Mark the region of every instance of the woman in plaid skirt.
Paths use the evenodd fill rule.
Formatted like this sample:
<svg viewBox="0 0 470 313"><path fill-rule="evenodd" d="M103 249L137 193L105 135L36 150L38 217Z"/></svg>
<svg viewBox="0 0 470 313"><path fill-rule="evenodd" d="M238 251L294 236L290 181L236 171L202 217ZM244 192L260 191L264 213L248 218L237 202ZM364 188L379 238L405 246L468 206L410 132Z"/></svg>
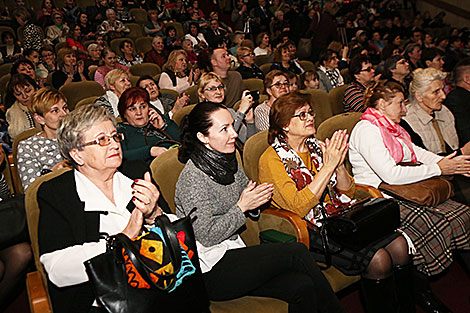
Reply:
<svg viewBox="0 0 470 313"><path fill-rule="evenodd" d="M407 111L402 88L394 84L385 85L377 83L365 90L364 101L367 109L351 133L349 152L350 161L353 167L354 180L358 183L377 187L383 182L393 185L399 185L418 182L428 178L443 175L470 175L470 156L452 154L446 157L442 157L414 145L411 141L410 135L398 124ZM469 259L470 241L470 208L453 200L448 200L434 207L417 205L407 201L400 201L401 219L401 229L412 243L413 262L417 270L414 275L416 301L425 311L438 312L451 312L433 296L427 283L427 277L440 273L453 262L453 251L458 250L465 259ZM400 166L399 162L420 162L421 166Z"/></svg>

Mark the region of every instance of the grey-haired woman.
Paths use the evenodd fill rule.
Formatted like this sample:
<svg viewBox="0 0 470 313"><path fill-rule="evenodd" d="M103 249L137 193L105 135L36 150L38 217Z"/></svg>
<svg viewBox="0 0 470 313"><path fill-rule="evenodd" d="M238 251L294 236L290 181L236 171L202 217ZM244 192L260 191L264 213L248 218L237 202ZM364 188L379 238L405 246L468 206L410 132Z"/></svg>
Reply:
<svg viewBox="0 0 470 313"><path fill-rule="evenodd" d="M74 169L66 172L42 184L38 191L38 201L40 209L39 226L39 240L40 258L48 275L48 286L54 312L68 312L73 311L89 312L94 302L94 297L83 262L106 251L106 242L103 235L122 233L132 238L140 234L143 226L153 223L154 218L161 213L159 194L157 187L151 183L150 174L145 166L138 167L140 163L122 164L121 138L116 129L116 123L109 111L97 104L79 108L63 118L57 131L57 138L61 155L73 165Z"/></svg>

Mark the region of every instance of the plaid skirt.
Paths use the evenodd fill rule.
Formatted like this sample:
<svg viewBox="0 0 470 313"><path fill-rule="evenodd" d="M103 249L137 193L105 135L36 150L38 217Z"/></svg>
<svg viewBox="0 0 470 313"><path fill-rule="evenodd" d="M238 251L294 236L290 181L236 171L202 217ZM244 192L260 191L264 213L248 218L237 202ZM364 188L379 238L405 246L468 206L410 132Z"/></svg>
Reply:
<svg viewBox="0 0 470 313"><path fill-rule="evenodd" d="M470 250L470 208L465 205L448 199L447 201L435 207L422 206L406 201L399 201L400 207L400 214L401 224L400 229L408 235L416 248L416 252L413 257L413 261L417 269L428 276L438 274L451 265L453 258L452 250L460 249L465 250Z"/></svg>

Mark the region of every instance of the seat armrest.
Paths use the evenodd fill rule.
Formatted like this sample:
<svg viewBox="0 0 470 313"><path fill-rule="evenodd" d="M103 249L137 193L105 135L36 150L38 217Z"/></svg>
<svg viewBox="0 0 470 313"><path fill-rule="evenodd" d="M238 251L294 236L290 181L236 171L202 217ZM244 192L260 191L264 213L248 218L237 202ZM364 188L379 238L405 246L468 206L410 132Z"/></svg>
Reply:
<svg viewBox="0 0 470 313"><path fill-rule="evenodd" d="M368 185L356 184L356 189L359 190L366 192L372 197L374 198L378 198L383 197L382 193L376 188Z"/></svg>
<svg viewBox="0 0 470 313"><path fill-rule="evenodd" d="M272 207L268 207L270 208L263 210L259 221L260 229L261 231L267 229L275 229L279 231L293 235L297 238L297 241L302 243L308 247L309 247L309 236L306 223L300 216L292 212L285 210Z"/></svg>
<svg viewBox="0 0 470 313"><path fill-rule="evenodd" d="M45 285L43 281L41 273L38 271L27 273L26 284L30 309L31 313L52 313L50 302Z"/></svg>

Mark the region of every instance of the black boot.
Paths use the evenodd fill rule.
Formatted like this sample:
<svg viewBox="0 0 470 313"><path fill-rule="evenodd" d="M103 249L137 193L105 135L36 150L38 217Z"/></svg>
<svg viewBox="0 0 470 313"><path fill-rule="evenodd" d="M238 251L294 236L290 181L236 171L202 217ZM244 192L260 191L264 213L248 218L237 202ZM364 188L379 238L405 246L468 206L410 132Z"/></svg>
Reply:
<svg viewBox="0 0 470 313"><path fill-rule="evenodd" d="M413 270L415 297L416 304L424 311L427 313L452 313L452 311L434 295L429 285L429 281L427 276L415 269Z"/></svg>
<svg viewBox="0 0 470 313"><path fill-rule="evenodd" d="M394 275L397 292L398 303L399 307L398 312L401 313L415 313L416 311L414 295L414 281L413 274L414 268L412 263L407 264L395 267Z"/></svg>
<svg viewBox="0 0 470 313"><path fill-rule="evenodd" d="M371 279L361 278L361 286L362 294L365 304L365 311L368 313L396 313L398 308L396 294L396 289L393 275L389 277L384 279Z"/></svg>

